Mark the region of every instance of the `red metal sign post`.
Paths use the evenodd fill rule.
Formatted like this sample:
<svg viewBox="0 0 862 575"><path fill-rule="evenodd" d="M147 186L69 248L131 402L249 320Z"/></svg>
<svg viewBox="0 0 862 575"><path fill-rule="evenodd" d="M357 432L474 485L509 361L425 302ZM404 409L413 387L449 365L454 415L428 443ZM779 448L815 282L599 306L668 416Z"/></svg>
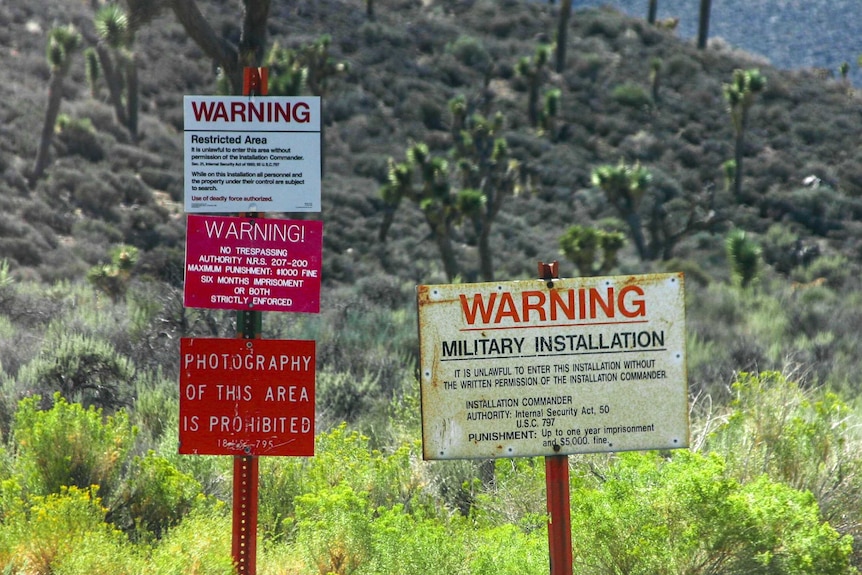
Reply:
<svg viewBox="0 0 862 575"><path fill-rule="evenodd" d="M184 96L185 212L241 212L232 216L188 215L187 230L184 306L237 310L235 338L185 338L181 341L180 454L233 455L232 555L238 575L255 575L260 455L314 456L314 415L315 341L262 340L262 311L319 313L322 251L322 221L266 219L264 212L320 211L319 134L319 97L255 99L268 94L267 68L245 67L242 96L224 97Z"/></svg>
<svg viewBox="0 0 862 575"><path fill-rule="evenodd" d="M545 457L549 550L551 575L573 575L573 555L571 537L570 492L568 455L552 455ZM540 279L551 280L559 277L559 267L557 261L547 264L539 261L538 268L538 275Z"/></svg>
<svg viewBox="0 0 862 575"><path fill-rule="evenodd" d="M232 543L232 554L238 575L256 575L256 548L258 509L259 462L257 456L234 456L234 465ZM236 327L237 337L244 339L260 339L262 335L262 311L241 311L237 313ZM246 67L244 71L243 96L260 96L268 93L267 68Z"/></svg>

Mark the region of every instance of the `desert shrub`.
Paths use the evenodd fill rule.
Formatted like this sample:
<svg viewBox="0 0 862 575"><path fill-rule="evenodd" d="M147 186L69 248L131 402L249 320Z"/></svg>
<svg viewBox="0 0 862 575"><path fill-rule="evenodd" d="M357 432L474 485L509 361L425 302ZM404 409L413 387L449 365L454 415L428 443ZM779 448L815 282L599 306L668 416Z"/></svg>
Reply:
<svg viewBox="0 0 862 575"><path fill-rule="evenodd" d="M396 47L405 45L410 43L407 33L399 28L386 25L379 22L364 22L359 29L359 33L363 40L366 46L389 45Z"/></svg>
<svg viewBox="0 0 862 575"><path fill-rule="evenodd" d="M33 497L25 508L9 515L1 528L13 542L9 547L4 563L5 572L16 573L31 573L39 575L79 575L88 574L99 575L136 573L143 567L125 537L105 522L105 512L94 488L67 487L56 493Z"/></svg>
<svg viewBox="0 0 862 575"><path fill-rule="evenodd" d="M152 203L153 199L152 191L141 178L129 173L118 174L116 181L117 194L119 201L132 205L146 205Z"/></svg>
<svg viewBox="0 0 862 575"><path fill-rule="evenodd" d="M176 526L192 510L202 493L201 485L191 476L178 470L166 459L157 455L152 451L142 456L135 457L128 469L120 486L111 498L109 520L135 540L147 541L153 538L159 539L172 527Z"/></svg>
<svg viewBox="0 0 862 575"><path fill-rule="evenodd" d="M827 127L819 123L809 123L801 122L794 125L793 133L806 145L814 145L824 142L829 136L829 131Z"/></svg>
<svg viewBox="0 0 862 575"><path fill-rule="evenodd" d="M469 563L469 575L539 575L548 572L548 539L546 534L541 531L526 533L511 525L502 524L491 528L481 530L478 534L470 536L474 546Z"/></svg>
<svg viewBox="0 0 862 575"><path fill-rule="evenodd" d="M601 55L593 53L586 53L578 56L574 61L574 70L577 76L594 81L598 78L599 74L608 64L605 59Z"/></svg>
<svg viewBox="0 0 862 575"><path fill-rule="evenodd" d="M106 244L110 243L114 244L123 242L123 233L112 223L106 222L99 219L89 218L84 218L75 222L73 226L72 233L78 239L79 243ZM93 264L103 254L99 254L94 261L87 257L83 258Z"/></svg>
<svg viewBox="0 0 862 575"><path fill-rule="evenodd" d="M403 444L385 452L372 448L369 438L342 425L328 433L316 437L315 457L312 465L306 471L306 491L325 489L329 486L345 482L359 492L366 493L373 508L401 504L409 506L421 504L421 477L414 465L417 456L415 444Z"/></svg>
<svg viewBox="0 0 862 575"><path fill-rule="evenodd" d="M480 40L470 36L459 36L455 41L451 42L446 45L446 52L452 54L458 61L464 65L475 69L483 73L488 70L491 64L491 57Z"/></svg>
<svg viewBox="0 0 862 575"><path fill-rule="evenodd" d="M268 540L283 542L293 540L295 536L295 499L304 489L304 473L306 465L292 458L266 457L259 460L259 491L258 524L261 535Z"/></svg>
<svg viewBox="0 0 862 575"><path fill-rule="evenodd" d="M72 193L73 203L87 215L101 218L111 221L118 221L120 217L117 208L120 198L118 190L112 177L103 174L98 177L91 177L77 183Z"/></svg>
<svg viewBox="0 0 862 575"><path fill-rule="evenodd" d="M344 122L355 116L362 115L375 111L375 100L366 92L359 89L349 89L344 91L340 90L332 95L326 102L325 109L325 113L328 119L334 122Z"/></svg>
<svg viewBox="0 0 862 575"><path fill-rule="evenodd" d="M613 100L622 105L638 109L646 108L652 106L652 99L646 90L642 87L636 84L629 83L625 83L615 87L612 91L611 96Z"/></svg>
<svg viewBox="0 0 862 575"><path fill-rule="evenodd" d="M348 431L344 424L328 432L319 433L316 438L314 458L264 458L261 462L259 511L262 530L266 537L275 540L287 539L292 541L297 535L298 523L297 496L329 491L335 485L344 485L355 493L362 493L371 509L401 505L411 512L420 509L431 511L430 501L423 490L423 478L416 464L417 446L411 441L384 452L373 448L368 438L355 431Z"/></svg>
<svg viewBox="0 0 862 575"><path fill-rule="evenodd" d="M99 162L104 158L105 154L104 150L100 143L91 121L85 118L79 119L61 115L58 119L57 126L57 139L66 155L77 155L91 162Z"/></svg>
<svg viewBox="0 0 862 575"><path fill-rule="evenodd" d="M475 502L470 514L471 519L479 525L490 528L501 525L511 525L524 532L541 532L547 525L545 469L543 458L517 458L511 459L501 458L495 460L494 484L485 491L479 491L475 497Z"/></svg>
<svg viewBox="0 0 862 575"><path fill-rule="evenodd" d="M380 508L371 525L371 539L372 555L364 572L370 575L385 575L396 573L407 575L421 575L431 573L444 573L454 575L464 575L483 572L470 567L470 562L476 563L493 555L494 538L482 539L481 543L474 540L471 532L455 528L443 522L427 519L406 513L400 505L390 508ZM497 544L503 543L508 550L516 544L516 538L507 530L500 530L505 532L505 539L496 539ZM484 551L486 544L489 548L487 556L470 557L470 548L475 546ZM511 573L526 573L530 571L523 569ZM495 570L487 573L505 573L505 571ZM500 565L499 561L490 564Z"/></svg>
<svg viewBox="0 0 862 575"><path fill-rule="evenodd" d="M662 270L668 273L679 272L683 272L687 284L691 283L695 283L701 286L707 286L711 283L712 279L710 275L702 266L700 262L690 259L676 258L672 258L661 263Z"/></svg>
<svg viewBox="0 0 862 575"><path fill-rule="evenodd" d="M175 380L165 378L157 373L146 373L139 378L136 384L134 404L130 416L132 421L142 434L146 434L146 439L156 445L170 426L178 425L179 415L178 387Z"/></svg>
<svg viewBox="0 0 862 575"><path fill-rule="evenodd" d="M370 526L371 515L366 494L355 490L347 484L339 483L326 490L302 495L296 498L296 511L297 529L296 544L301 549L308 567L319 573L333 573L339 575L351 575L359 572L372 556L372 532Z"/></svg>
<svg viewBox="0 0 862 575"><path fill-rule="evenodd" d="M714 430L705 443L706 449L721 456L727 463L727 472L741 482L751 483L764 473L774 481L812 493L819 503L826 518L839 524L844 523L848 517L858 517L859 498L862 487L862 465L857 456L859 443L849 433L852 425L849 407L835 395L822 389L804 390L794 381L777 372L741 373L733 386L735 396L725 423Z"/></svg>
<svg viewBox="0 0 862 575"><path fill-rule="evenodd" d="M838 291L851 283L859 273L858 265L841 254L820 256L815 259L797 275L794 273L794 278L803 283L815 282L826 285Z"/></svg>
<svg viewBox="0 0 862 575"><path fill-rule="evenodd" d="M362 377L357 377L350 373L340 372L322 371L317 373L315 396L318 407L317 415L324 427L338 424L342 422L353 423L360 417L368 413L372 405L380 401L380 395L377 391L379 384L378 379L369 373Z"/></svg>
<svg viewBox="0 0 862 575"><path fill-rule="evenodd" d="M22 206L21 214L24 220L33 226L41 230L45 229L40 224L46 226L54 232L62 234L70 234L72 230L72 226L74 219L71 215L56 211L55 207L49 204L44 197L34 197Z"/></svg>
<svg viewBox="0 0 862 575"><path fill-rule="evenodd" d="M231 554L231 518L223 505L214 505L195 510L176 527L170 530L152 551L147 565L148 571L154 575L182 575L195 574L218 575L235 575L236 571Z"/></svg>
<svg viewBox="0 0 862 575"><path fill-rule="evenodd" d="M718 572L730 574L787 574L807 572L849 574L850 541L821 520L815 499L808 493L796 490L761 475L751 483L743 484L727 476L721 458L678 450L668 460L650 452L625 453L600 472L601 480L574 490L572 494L572 527L576 570L597 573L657 573L680 572L699 574Z"/></svg>
<svg viewBox="0 0 862 575"><path fill-rule="evenodd" d="M48 398L53 392L58 392L64 397L84 404L112 410L128 404L136 369L128 358L118 353L112 344L98 337L73 333L66 336L56 335L46 341L39 356L22 368L19 374L20 383L33 392L46 394Z"/></svg>
<svg viewBox="0 0 862 575"><path fill-rule="evenodd" d="M157 447L154 452L168 461L180 472L191 477L200 484L207 501L230 501L232 490L232 480L233 458L229 457L189 456L179 454L179 424L176 423L165 430Z"/></svg>
<svg viewBox="0 0 862 575"><path fill-rule="evenodd" d="M178 288L182 287L184 275L184 253L182 249L177 247L158 246L153 249L141 254L135 273L143 277L162 281Z"/></svg>
<svg viewBox="0 0 862 575"><path fill-rule="evenodd" d="M20 266L37 266L43 261L43 250L31 240L27 238L17 237L2 237L0 240L0 253L3 253L6 258L13 261Z"/></svg>
<svg viewBox="0 0 862 575"><path fill-rule="evenodd" d="M144 167L138 172L143 183L153 189L170 192L175 187L180 185L178 176L175 172L161 168L155 167Z"/></svg>
<svg viewBox="0 0 862 575"><path fill-rule="evenodd" d="M160 247L168 247L176 244L171 228L162 224L168 219L166 210L157 205L151 204L144 206L137 206L125 214L124 231L124 241L145 250L149 250Z"/></svg>
<svg viewBox="0 0 862 575"><path fill-rule="evenodd" d="M516 16L504 11L496 11L481 25L482 30L497 38L507 38L513 34L517 29L519 24Z"/></svg>
<svg viewBox="0 0 862 575"><path fill-rule="evenodd" d="M87 489L94 485L99 486L101 493L108 496L114 488L127 454L131 448L137 431L130 423L127 414L121 411L112 416L104 417L102 411L91 407L87 410L77 403L68 403L60 394L55 394L53 408L40 410L41 397L33 396L22 400L15 415L12 428L12 440L16 455L16 468L29 492L40 495L60 493L63 486Z"/></svg>
<svg viewBox="0 0 862 575"><path fill-rule="evenodd" d="M603 9L590 9L584 12L583 16L583 20L585 27L583 35L588 36L596 35L605 37L607 39L612 40L616 38L626 30L626 23L624 17L618 12L609 8Z"/></svg>
<svg viewBox="0 0 862 575"><path fill-rule="evenodd" d="M784 274L788 274L799 266L806 266L819 255L819 249L816 243L807 243L787 225L781 224L772 224L762 239L762 251L765 263L772 265L775 270Z"/></svg>

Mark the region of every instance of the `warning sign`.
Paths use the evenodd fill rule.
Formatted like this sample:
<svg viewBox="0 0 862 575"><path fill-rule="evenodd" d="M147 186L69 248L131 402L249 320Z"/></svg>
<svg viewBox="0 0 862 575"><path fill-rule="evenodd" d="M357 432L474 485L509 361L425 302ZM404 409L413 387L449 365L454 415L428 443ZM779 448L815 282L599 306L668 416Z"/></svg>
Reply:
<svg viewBox="0 0 862 575"><path fill-rule="evenodd" d="M321 208L320 97L276 97L254 98L246 96L184 96L184 141L185 211L195 213L254 212L319 212Z"/></svg>
<svg viewBox="0 0 862 575"><path fill-rule="evenodd" d="M184 293L184 306L197 308L319 313L320 305L323 222L216 216L188 215Z"/></svg>
<svg viewBox="0 0 862 575"><path fill-rule="evenodd" d="M181 342L179 453L184 454L217 455L263 455L310 456L314 453L315 377L315 341L184 338Z"/></svg>
<svg viewBox="0 0 862 575"><path fill-rule="evenodd" d="M446 285L426 285L417 287L420 346L423 447L425 459L479 458L558 455L576 453L675 448L688 446L688 422L683 279L682 273L636 276Z"/></svg>

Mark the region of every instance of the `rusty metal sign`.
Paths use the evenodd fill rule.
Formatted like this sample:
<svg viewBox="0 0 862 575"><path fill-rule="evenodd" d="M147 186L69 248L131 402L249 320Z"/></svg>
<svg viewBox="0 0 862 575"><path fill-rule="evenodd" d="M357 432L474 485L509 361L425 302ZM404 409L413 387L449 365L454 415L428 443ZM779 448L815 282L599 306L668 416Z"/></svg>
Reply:
<svg viewBox="0 0 862 575"><path fill-rule="evenodd" d="M277 456L312 456L314 452L315 382L315 342L310 340L260 340L217 338L182 338L180 352L179 453L200 455Z"/></svg>
<svg viewBox="0 0 862 575"><path fill-rule="evenodd" d="M688 447L689 429L685 343L684 277L682 273L629 276L417 286L419 328L423 455L427 459L489 458L677 448Z"/></svg>

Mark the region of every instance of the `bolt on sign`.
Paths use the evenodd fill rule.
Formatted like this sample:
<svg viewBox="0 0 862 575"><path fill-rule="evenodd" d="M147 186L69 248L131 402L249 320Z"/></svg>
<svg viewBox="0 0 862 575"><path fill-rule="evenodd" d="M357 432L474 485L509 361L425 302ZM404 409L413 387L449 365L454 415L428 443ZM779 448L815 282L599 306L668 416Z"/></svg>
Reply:
<svg viewBox="0 0 862 575"><path fill-rule="evenodd" d="M256 456L263 455L288 456L310 456L314 455L315 377L315 342L310 340L269 340L194 338L182 338L181 347L179 420L179 454Z"/></svg>
<svg viewBox="0 0 862 575"><path fill-rule="evenodd" d="M189 215L187 228L184 303L185 307L264 311L319 313L321 284L323 221L303 221L215 216Z"/></svg>
<svg viewBox="0 0 862 575"><path fill-rule="evenodd" d="M425 459L483 458L556 455L688 447L689 431L685 345L684 276L680 273L614 277L538 280L445 285L421 285L417 287L419 329L423 455Z"/></svg>
<svg viewBox="0 0 862 575"><path fill-rule="evenodd" d="M184 211L199 213L250 212L319 212L321 208L320 97L184 96Z"/></svg>

